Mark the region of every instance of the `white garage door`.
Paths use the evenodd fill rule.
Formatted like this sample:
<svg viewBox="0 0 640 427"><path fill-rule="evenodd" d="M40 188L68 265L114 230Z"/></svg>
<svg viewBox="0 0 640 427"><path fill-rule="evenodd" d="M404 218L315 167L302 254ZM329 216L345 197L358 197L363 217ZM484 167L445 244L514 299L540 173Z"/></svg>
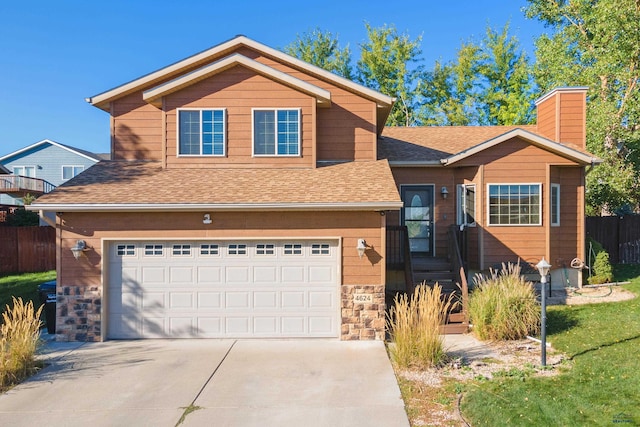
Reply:
<svg viewBox="0 0 640 427"><path fill-rule="evenodd" d="M108 338L186 338L190 337L211 338L275 337L337 337L339 312L338 275L338 246L336 241L175 241L139 242L115 242L110 245L107 305L108 315Z"/></svg>

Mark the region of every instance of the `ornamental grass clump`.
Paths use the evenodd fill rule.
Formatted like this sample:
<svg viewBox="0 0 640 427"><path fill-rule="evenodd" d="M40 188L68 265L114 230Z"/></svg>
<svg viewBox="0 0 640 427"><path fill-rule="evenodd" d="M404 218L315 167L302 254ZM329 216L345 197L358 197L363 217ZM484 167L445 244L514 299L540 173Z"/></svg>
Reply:
<svg viewBox="0 0 640 427"><path fill-rule="evenodd" d="M473 326L473 332L480 340L512 340L521 339L538 332L540 319L540 308L535 293L533 284L520 275L520 266L512 263L503 266L501 271L491 270L491 276L489 277L479 274L474 278L475 287L469 298L469 312L470 320Z"/></svg>
<svg viewBox="0 0 640 427"><path fill-rule="evenodd" d="M406 368L411 367L422 368L440 364L445 357L442 337L439 330L445 319L452 305L452 295L445 297L442 293L442 288L437 284L431 287L424 284L417 287L411 297L404 295L396 295L388 317L388 324L393 343L390 347L390 353L393 360L399 367Z"/></svg>
<svg viewBox="0 0 640 427"><path fill-rule="evenodd" d="M41 325L40 316L43 307L35 310L32 300L25 304L22 299L13 297L13 307L7 305L5 310L2 314L2 323L0 327L0 391L19 382L33 373L36 367L35 353L40 343L39 332Z"/></svg>

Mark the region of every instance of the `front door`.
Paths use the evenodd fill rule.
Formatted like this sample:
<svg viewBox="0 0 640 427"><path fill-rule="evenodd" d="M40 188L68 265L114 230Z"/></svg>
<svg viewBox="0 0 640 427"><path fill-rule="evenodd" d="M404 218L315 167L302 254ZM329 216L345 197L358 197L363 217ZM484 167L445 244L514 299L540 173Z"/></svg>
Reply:
<svg viewBox="0 0 640 427"><path fill-rule="evenodd" d="M434 185L409 185L401 187L401 197L404 204L402 212L402 224L407 227L411 253L419 255L433 256L433 218L434 196Z"/></svg>

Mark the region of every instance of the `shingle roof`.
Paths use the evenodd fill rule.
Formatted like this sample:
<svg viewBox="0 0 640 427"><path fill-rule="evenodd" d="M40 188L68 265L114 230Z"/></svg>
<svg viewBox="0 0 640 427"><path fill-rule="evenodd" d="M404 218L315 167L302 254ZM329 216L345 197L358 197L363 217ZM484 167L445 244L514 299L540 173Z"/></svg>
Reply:
<svg viewBox="0 0 640 427"><path fill-rule="evenodd" d="M378 141L378 157L387 159L391 162L416 160L434 163L518 128L534 133L536 133L536 125L526 126L441 126L419 127L385 127L381 137Z"/></svg>
<svg viewBox="0 0 640 427"><path fill-rule="evenodd" d="M353 162L311 169L276 169L262 168L244 169L212 168L204 169L162 168L159 162L103 161L62 185L52 192L42 196L31 206L35 209L43 209L66 206L74 210L106 208L110 207L126 209L135 207L162 209L162 205L176 209L203 206L225 209L242 208L296 209L315 208L356 209L360 207L387 209L399 208L401 204L397 189L387 160L371 162Z"/></svg>

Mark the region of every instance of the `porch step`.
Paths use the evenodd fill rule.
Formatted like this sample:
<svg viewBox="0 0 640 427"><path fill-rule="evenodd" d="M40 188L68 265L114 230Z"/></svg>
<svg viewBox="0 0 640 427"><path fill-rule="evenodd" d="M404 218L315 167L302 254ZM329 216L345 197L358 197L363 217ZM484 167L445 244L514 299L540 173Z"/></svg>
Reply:
<svg viewBox="0 0 640 427"><path fill-rule="evenodd" d="M432 271L430 272L414 271L414 282L418 283L422 283L424 281L431 284L437 282L451 282L455 281L455 275L450 271Z"/></svg>
<svg viewBox="0 0 640 427"><path fill-rule="evenodd" d="M468 324L466 323L448 323L450 324L441 325L440 328L440 333L443 334L463 334L467 332L468 330Z"/></svg>

